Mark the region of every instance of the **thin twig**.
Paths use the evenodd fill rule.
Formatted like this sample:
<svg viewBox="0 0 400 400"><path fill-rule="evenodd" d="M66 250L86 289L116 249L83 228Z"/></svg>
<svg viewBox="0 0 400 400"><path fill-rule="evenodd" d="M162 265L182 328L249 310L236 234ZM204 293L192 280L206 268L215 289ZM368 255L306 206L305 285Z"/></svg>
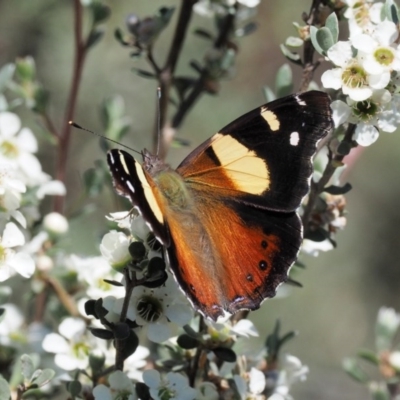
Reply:
<svg viewBox="0 0 400 400"><path fill-rule="evenodd" d="M305 236L307 235L308 225L318 197L322 192L336 170L337 166L341 164L345 156L346 155L337 154L330 159L324 171L322 176L318 182L311 181L311 187L309 195L307 204L306 204L302 218L303 224L305 231ZM342 143L347 143L353 147L354 145L352 138L356 125L352 124L349 124Z"/></svg>
<svg viewBox="0 0 400 400"><path fill-rule="evenodd" d="M82 17L82 6L80 0L74 0L74 28L75 50L73 73L71 87L66 108L63 124L59 138L57 160L58 159L56 176L60 181L65 182L66 174L66 170L71 130L71 125L69 125L69 121L73 119L76 105L77 97L81 79L84 62L86 54L86 45L82 37L82 28L83 24ZM56 196L54 204L54 210L61 213L64 211L65 196Z"/></svg>
<svg viewBox="0 0 400 400"><path fill-rule="evenodd" d="M299 86L299 92L303 92L307 90L312 79L314 71L319 65L321 61L313 61L315 50L310 39L304 42L303 57L303 70L301 82ZM309 14L303 17L304 20L308 26L318 24L320 20L319 11L321 4L321 0L313 0L310 10Z"/></svg>

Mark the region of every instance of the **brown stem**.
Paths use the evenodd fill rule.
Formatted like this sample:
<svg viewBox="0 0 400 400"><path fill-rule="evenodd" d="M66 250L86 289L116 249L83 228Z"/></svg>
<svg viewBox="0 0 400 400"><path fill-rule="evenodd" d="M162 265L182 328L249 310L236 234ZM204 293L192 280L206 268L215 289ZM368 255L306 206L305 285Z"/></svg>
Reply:
<svg viewBox="0 0 400 400"><path fill-rule="evenodd" d="M198 371L200 358L203 352L202 346L200 343L192 360L190 371L188 375L189 379L189 385L194 388L196 376ZM203 333L206 329L206 325L204 321L204 317L200 314L199 325L199 333Z"/></svg>
<svg viewBox="0 0 400 400"><path fill-rule="evenodd" d="M65 182L66 174L66 169L71 131L71 126L68 121L72 120L75 110L78 92L81 79L84 62L86 54L86 45L82 38L82 6L80 0L74 0L74 16L75 50L73 74L71 86L65 113L64 120L59 139L57 157L57 168L56 175L58 180ZM54 210L63 214L64 210L65 196L56 196L54 204Z"/></svg>
<svg viewBox="0 0 400 400"><path fill-rule="evenodd" d="M192 14L192 9L197 0L182 0L177 24L172 42L168 54L165 65L158 74L159 84L161 91L161 95L159 113L160 122L158 122L158 116L157 116L153 132L153 152L156 152L159 146L159 156L162 160L166 156L169 140L164 140L167 136L168 123L167 122L167 112L174 73L180 55ZM161 126L161 139L158 135L158 126Z"/></svg>
<svg viewBox="0 0 400 400"><path fill-rule="evenodd" d="M310 39L304 42L303 59L303 70L301 82L299 86L299 91L303 92L307 90L312 79L315 69L319 66L320 62L318 61L315 62L313 61L315 50ZM320 20L319 15L319 11L321 3L321 0L313 0L310 10L308 15L304 16L304 20L308 26L318 24Z"/></svg>
<svg viewBox="0 0 400 400"><path fill-rule="evenodd" d="M318 197L322 192L336 170L336 169L342 162L345 156L345 155L336 154L335 156L330 159L324 171L322 176L318 182L311 180L311 187L307 203L305 207L302 219L305 232L305 236L307 235L308 225ZM354 146L352 139L353 134L356 127L357 126L353 124L349 124L346 132L342 142L347 143L351 146Z"/></svg>

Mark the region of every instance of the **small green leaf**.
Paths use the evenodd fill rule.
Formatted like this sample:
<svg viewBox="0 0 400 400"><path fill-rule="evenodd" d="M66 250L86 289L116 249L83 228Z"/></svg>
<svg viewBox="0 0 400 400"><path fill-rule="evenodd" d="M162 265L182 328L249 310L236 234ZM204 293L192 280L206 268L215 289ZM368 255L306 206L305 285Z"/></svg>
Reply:
<svg viewBox="0 0 400 400"><path fill-rule="evenodd" d="M89 360L89 365L92 370L96 373L100 371L101 371L104 366L105 362L105 356L103 352L101 351L96 351L95 349L95 352L90 353L88 358Z"/></svg>
<svg viewBox="0 0 400 400"><path fill-rule="evenodd" d="M11 393L8 382L0 375L0 400L10 400L11 396Z"/></svg>
<svg viewBox="0 0 400 400"><path fill-rule="evenodd" d="M212 350L217 358L218 358L222 361L229 362L236 362L237 357L235 352L232 349L223 347L218 347Z"/></svg>
<svg viewBox="0 0 400 400"><path fill-rule="evenodd" d="M337 153L344 156L349 154L353 146L349 142L345 141L341 141L343 142L340 142L337 148Z"/></svg>
<svg viewBox="0 0 400 400"><path fill-rule="evenodd" d="M105 172L98 168L90 168L84 172L83 177L84 184L85 186L85 190L88 196L92 198L98 196L102 191L103 186L105 181Z"/></svg>
<svg viewBox="0 0 400 400"><path fill-rule="evenodd" d="M332 12L327 18L325 24L326 28L328 28L331 33L334 44L338 41L339 33L339 29L338 20L337 16L335 12Z"/></svg>
<svg viewBox="0 0 400 400"><path fill-rule="evenodd" d="M372 400L391 400L392 398L385 383L383 382L371 382L369 386L369 390L372 396Z"/></svg>
<svg viewBox="0 0 400 400"><path fill-rule="evenodd" d="M324 192L326 192L333 195L341 195L345 194L351 190L352 188L351 184L349 183L347 183L341 187L333 185L324 188Z"/></svg>
<svg viewBox="0 0 400 400"><path fill-rule="evenodd" d="M191 337L198 340L201 340L202 336L201 334L197 332L189 325L184 325L183 328L186 333L187 334Z"/></svg>
<svg viewBox="0 0 400 400"><path fill-rule="evenodd" d="M304 43L304 42L301 38L297 37L295 37L291 36L287 38L285 42L285 45L291 47L301 47Z"/></svg>
<svg viewBox="0 0 400 400"><path fill-rule="evenodd" d="M110 17L111 13L111 9L107 6L99 2L95 1L90 3L90 8L92 12L93 24L98 24L104 21Z"/></svg>
<svg viewBox="0 0 400 400"><path fill-rule="evenodd" d="M235 31L235 35L238 37L242 37L247 36L251 34L257 30L257 24L253 22L250 22L243 27L238 29Z"/></svg>
<svg viewBox="0 0 400 400"><path fill-rule="evenodd" d="M289 60L298 65L302 65L302 62L299 54L291 51L283 44L282 45L281 43L280 48L284 56Z"/></svg>
<svg viewBox="0 0 400 400"><path fill-rule="evenodd" d="M132 71L136 73L139 76L150 79L155 79L156 75L154 73L148 72L148 71L136 68L132 68Z"/></svg>
<svg viewBox="0 0 400 400"><path fill-rule="evenodd" d="M187 147L191 145L191 143L189 140L181 138L175 137L174 136L172 143L171 142L171 147L176 148L180 148Z"/></svg>
<svg viewBox="0 0 400 400"><path fill-rule="evenodd" d="M78 396L80 393L82 389L82 385L79 381L75 380L74 380L67 383L67 389L70 394L74 397Z"/></svg>
<svg viewBox="0 0 400 400"><path fill-rule="evenodd" d="M31 381L34 383L39 387L41 387L48 383L55 375L55 371L51 369L44 369Z"/></svg>
<svg viewBox="0 0 400 400"><path fill-rule="evenodd" d="M196 339L186 334L183 334L177 337L177 343L181 348L186 349L192 349L196 348L199 344L200 342Z"/></svg>
<svg viewBox="0 0 400 400"><path fill-rule="evenodd" d="M35 89L34 94L34 102L33 111L41 115L45 114L49 99L49 92L47 91L43 88L39 86Z"/></svg>
<svg viewBox="0 0 400 400"><path fill-rule="evenodd" d="M35 367L33 361L29 355L25 354L24 354L20 357L21 363L21 371L23 378L24 376L25 381L30 381L31 378L35 369Z"/></svg>
<svg viewBox="0 0 400 400"><path fill-rule="evenodd" d="M276 99L276 95L275 94L270 87L266 86L264 86L263 89L264 96L267 102L270 102Z"/></svg>
<svg viewBox="0 0 400 400"><path fill-rule="evenodd" d="M313 45L316 51L322 55L326 55L325 51L323 49L320 45L317 39L317 37L318 29L314 26L310 26L310 37Z"/></svg>
<svg viewBox="0 0 400 400"><path fill-rule="evenodd" d="M0 93L2 93L6 87L8 83L12 78L16 67L13 63L9 63L5 65L0 69Z"/></svg>
<svg viewBox="0 0 400 400"><path fill-rule="evenodd" d="M366 383L369 381L369 377L363 369L361 368L356 360L352 358L347 358L343 360L343 364L342 365L344 370L355 380L362 383Z"/></svg>
<svg viewBox="0 0 400 400"><path fill-rule="evenodd" d="M124 359L128 358L128 357L134 353L139 345L139 341L138 337L135 332L131 330L128 338L124 340L119 341L122 345L122 354Z"/></svg>
<svg viewBox="0 0 400 400"><path fill-rule="evenodd" d="M361 349L357 354L360 358L371 363L372 364L378 366L380 362L379 359L379 358L373 351L366 349Z"/></svg>
<svg viewBox="0 0 400 400"><path fill-rule="evenodd" d="M386 0L382 11L387 19L393 22L397 25L399 22L399 13L397 5L393 0Z"/></svg>
<svg viewBox="0 0 400 400"><path fill-rule="evenodd" d="M333 45L334 43L333 37L331 32L327 27L323 27L319 29L318 30L316 34L316 38L320 46L323 50L325 54Z"/></svg>
<svg viewBox="0 0 400 400"><path fill-rule="evenodd" d="M213 36L210 32L206 30L201 28L198 28L194 30L193 34L197 35L198 36L209 40L213 40Z"/></svg>
<svg viewBox="0 0 400 400"><path fill-rule="evenodd" d="M321 242L329 238L329 232L328 232L322 228L318 228L318 229L312 231L308 231L305 236L305 238L311 240L315 242Z"/></svg>
<svg viewBox="0 0 400 400"><path fill-rule="evenodd" d="M86 48L88 49L92 47L98 43L104 35L104 30L100 28L94 28L90 33L88 39L87 37Z"/></svg>
<svg viewBox="0 0 400 400"><path fill-rule="evenodd" d="M114 32L114 36L119 43L124 46L130 46L130 45L129 41L125 38L125 36L120 28L117 28Z"/></svg>
<svg viewBox="0 0 400 400"><path fill-rule="evenodd" d="M276 89L277 97L279 98L288 95L293 92L293 80L291 67L287 64L283 64L279 69L277 73L276 80Z"/></svg>
<svg viewBox="0 0 400 400"><path fill-rule="evenodd" d="M114 324L113 330L115 339L120 340L124 340L128 338L130 334L130 329L128 325L124 322L118 322Z"/></svg>
<svg viewBox="0 0 400 400"><path fill-rule="evenodd" d="M23 83L28 82L33 82L35 78L36 74L36 71L35 62L33 58L29 56L26 57L17 59L16 64L16 68L15 72L17 80Z"/></svg>
<svg viewBox="0 0 400 400"><path fill-rule="evenodd" d="M109 340L114 338L114 334L110 330L99 328L89 328L90 331L93 335L94 336L101 339Z"/></svg>
<svg viewBox="0 0 400 400"><path fill-rule="evenodd" d="M146 253L146 249L143 243L139 241L135 241L130 243L129 248L129 252L133 260L137 262L142 260L145 257Z"/></svg>

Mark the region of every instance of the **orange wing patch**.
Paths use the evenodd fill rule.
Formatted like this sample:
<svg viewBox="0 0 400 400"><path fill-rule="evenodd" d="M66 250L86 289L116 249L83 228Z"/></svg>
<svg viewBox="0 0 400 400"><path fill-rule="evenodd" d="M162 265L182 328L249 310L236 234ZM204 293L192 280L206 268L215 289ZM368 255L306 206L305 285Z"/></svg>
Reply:
<svg viewBox="0 0 400 400"><path fill-rule="evenodd" d="M199 217L186 224L179 216L168 218L169 227L173 243L168 250L172 269L180 285L194 304L205 315L215 320L224 314L224 310L233 313L241 309L257 309L265 297L274 297L277 286L286 280L288 269L296 257L300 243L299 235L300 223L296 214L275 214L240 204L232 207L222 201L209 198L209 201L197 202L195 206ZM208 199L204 193L197 198Z"/></svg>

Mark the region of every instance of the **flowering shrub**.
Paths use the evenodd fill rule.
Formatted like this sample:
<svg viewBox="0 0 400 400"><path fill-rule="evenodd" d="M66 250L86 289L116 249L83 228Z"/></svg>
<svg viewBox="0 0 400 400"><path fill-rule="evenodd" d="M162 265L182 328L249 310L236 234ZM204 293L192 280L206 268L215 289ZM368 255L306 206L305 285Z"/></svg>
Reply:
<svg viewBox="0 0 400 400"><path fill-rule="evenodd" d="M295 335L294 331L282 334L279 320L261 350L252 348L257 331L245 311L218 323L206 320L194 310L180 290L170 273L160 245L142 217L132 212L115 212L106 217L110 228L99 244L99 253L92 257L83 257L70 251L61 241L70 231L70 221L64 208L66 159L72 126L67 123L58 131L49 117L47 92L37 78L34 59L27 57L3 66L0 72L0 247L0 346L0 400L31 398L55 398L64 387L70 393L62 398L108 400L122 399L185 400L200 399L291 400L291 386L304 381L312 371L295 356L281 350ZM382 132L393 133L400 123L400 92L398 88L400 65L398 9L394 1L344 0L340 1L314 1L303 25L296 23L297 36L288 38L281 48L288 61L304 69L300 92L319 85L313 81L313 73L323 60L327 67L321 78L321 88L330 91L335 127L315 158L315 170L310 192L300 208L305 232L301 253L315 255L335 248L335 235L346 226L346 194L352 187L339 184L345 158L355 147L372 145ZM258 0L181 1L181 10L165 68L155 61L153 46L165 29L169 29L174 8L162 7L154 15L142 18L136 15L127 17L127 32L117 28L115 37L134 57L145 56L151 71L135 68L137 75L156 80L164 93L160 101L160 132L156 129L153 134L162 159L173 144L181 143L175 136L180 125L200 94L218 94L223 79L232 78L239 38L254 32L255 24L248 21L257 10ZM351 377L365 384L373 399L400 399L400 353L396 339L400 324L400 317L394 309L380 308L376 325L376 349L363 351L343 362L344 369ZM110 16L110 8L97 1L76 1L74 1L76 53L73 87L78 89L84 61L89 51L102 37L102 26ZM215 33L199 28L195 33L211 43L202 63L191 62L196 75L190 78L176 74L176 66L193 12L216 21ZM54 178L44 172L37 156L38 146L35 134L20 121L22 106L39 116L57 146L57 167ZM123 100L117 97L106 102L103 110L107 137L118 142L128 130L130 121L125 117ZM25 318L18 306L7 301L16 286L12 281L23 278L20 288L29 280L31 298L36 300L35 318ZM86 197L97 195L110 181L104 161L84 173ZM293 89L291 69L285 64L277 74L276 93L265 87L267 101ZM173 87L179 98L174 116L168 121L166 111ZM76 104L77 89L71 95L66 111L66 121L73 120ZM372 377L362 368L361 361L370 363L380 371L380 378ZM90 13L91 23L86 37L82 35L82 12ZM45 196L55 196L53 211L42 214ZM339 40L339 29L347 24L350 34L348 40ZM288 283L296 284L292 274Z"/></svg>

